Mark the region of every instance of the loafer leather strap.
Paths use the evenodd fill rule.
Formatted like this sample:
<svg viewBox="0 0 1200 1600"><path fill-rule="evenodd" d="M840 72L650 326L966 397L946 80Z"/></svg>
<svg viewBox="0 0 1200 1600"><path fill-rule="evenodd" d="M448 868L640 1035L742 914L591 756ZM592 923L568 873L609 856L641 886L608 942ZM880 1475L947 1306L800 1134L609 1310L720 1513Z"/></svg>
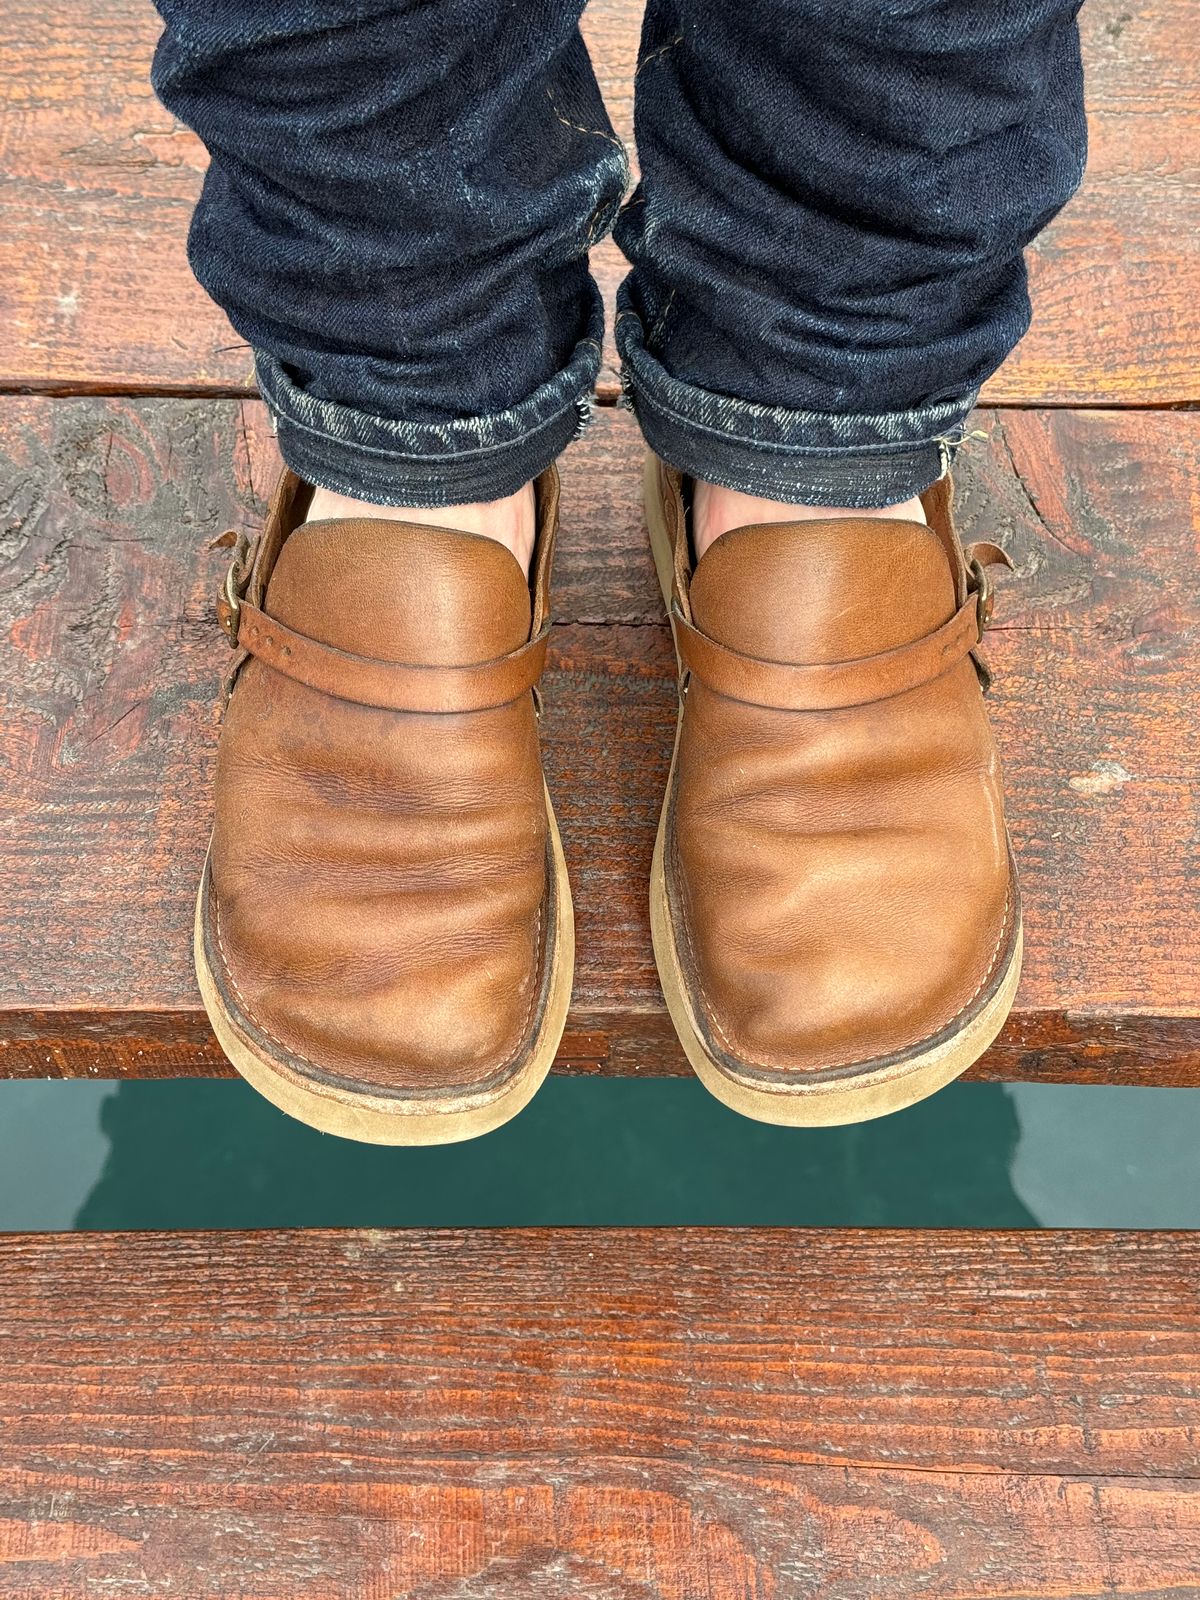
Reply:
<svg viewBox="0 0 1200 1600"><path fill-rule="evenodd" d="M725 697L755 705L795 711L837 710L884 700L936 679L968 655L979 643L980 635L977 596L973 591L952 618L939 628L913 642L873 656L832 664L791 664L758 659L730 649L695 628L675 605L671 622L681 666L711 689Z"/></svg>
<svg viewBox="0 0 1200 1600"><path fill-rule="evenodd" d="M457 666L426 666L392 662L353 655L297 632L243 599L241 603L237 640L238 646L277 671L306 686L337 699L399 712L453 714L501 707L535 688L544 668L550 625L548 621L529 642L504 656L476 664Z"/></svg>

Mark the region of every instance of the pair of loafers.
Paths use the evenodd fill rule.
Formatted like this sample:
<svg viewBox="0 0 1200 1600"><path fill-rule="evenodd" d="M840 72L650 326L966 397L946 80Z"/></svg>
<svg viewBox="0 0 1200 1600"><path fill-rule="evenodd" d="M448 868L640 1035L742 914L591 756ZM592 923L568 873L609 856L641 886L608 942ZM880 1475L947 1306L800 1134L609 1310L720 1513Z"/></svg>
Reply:
<svg viewBox="0 0 1200 1600"><path fill-rule="evenodd" d="M537 687L547 647L559 476L553 467L536 482L538 533L529 579L506 549L485 537L377 519L304 522L311 490L285 472L255 548L237 553L220 611L236 652L218 754L214 830L197 901L194 951L202 997L220 1044L238 1071L284 1111L324 1131L375 1143L440 1143L481 1135L517 1114L549 1071L568 1016L574 959L571 889L539 755ZM649 886L653 940L664 996L687 1056L708 1088L733 1109L769 1122L811 1126L860 1120L908 1106L963 1072L993 1040L1011 1006L1021 963L1021 914L978 647L991 604L985 566L1005 557L995 546L961 547L951 522L947 479L925 495L926 524L867 518L742 527L725 534L693 565L680 476L651 456L646 461L646 514L679 662L679 725Z"/></svg>

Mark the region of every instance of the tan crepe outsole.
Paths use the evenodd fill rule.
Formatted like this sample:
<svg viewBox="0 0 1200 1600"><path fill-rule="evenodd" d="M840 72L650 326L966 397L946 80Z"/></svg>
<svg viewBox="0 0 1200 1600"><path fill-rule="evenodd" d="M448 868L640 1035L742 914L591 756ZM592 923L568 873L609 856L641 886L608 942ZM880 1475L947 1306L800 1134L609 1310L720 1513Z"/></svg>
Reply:
<svg viewBox="0 0 1200 1600"><path fill-rule="evenodd" d="M781 1083L778 1089L761 1088L733 1077L712 1055L698 1026L678 955L666 886L664 855L682 717L681 703L673 757L652 861L650 895L651 932L656 963L669 1014L692 1068L708 1090L727 1107L756 1120L786 1126L833 1126L865 1121L899 1111L931 1095L966 1071L995 1039L1011 1010L1021 972L1023 933L1019 917L1012 953L994 992L957 1033L925 1049L918 1047L902 1058L850 1082L809 1084ZM644 474L645 507L655 565L668 609L672 605L673 565L670 536L662 515L658 491L656 458L648 452Z"/></svg>
<svg viewBox="0 0 1200 1600"><path fill-rule="evenodd" d="M508 1121L528 1104L551 1068L565 1025L571 997L574 963L574 931L571 893L557 822L547 792L546 803L556 887L556 917L553 963L540 1027L527 1060L495 1095L468 1093L438 1101L414 1101L312 1084L251 1039L227 1010L206 958L203 924L203 900L207 869L202 876L194 923L194 961L203 1003L221 1048L237 1071L261 1094L289 1116L323 1132L366 1143L389 1145L431 1145L463 1141L488 1133Z"/></svg>

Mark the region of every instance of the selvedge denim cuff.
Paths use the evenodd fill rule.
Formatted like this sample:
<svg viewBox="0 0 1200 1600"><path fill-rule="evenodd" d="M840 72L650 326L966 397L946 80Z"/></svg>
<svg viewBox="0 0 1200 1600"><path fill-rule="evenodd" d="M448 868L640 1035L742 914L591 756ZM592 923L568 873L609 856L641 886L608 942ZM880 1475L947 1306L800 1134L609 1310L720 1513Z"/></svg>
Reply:
<svg viewBox="0 0 1200 1600"><path fill-rule="evenodd" d="M618 296L617 338L625 397L655 455L686 475L763 498L791 503L868 509L898 503L920 494L944 474L966 435L965 425L977 394L901 412L867 415L804 411L756 404L701 389L674 378L646 347L642 323L622 290Z"/></svg>
<svg viewBox="0 0 1200 1600"><path fill-rule="evenodd" d="M577 343L567 366L521 402L501 412L434 423L415 423L377 416L331 400L312 397L294 382L281 362L267 352L255 350L257 381L272 416L284 462L304 481L356 499L384 505L434 507L494 500L511 494L543 473L586 424L601 360L603 309L597 292L586 336Z"/></svg>

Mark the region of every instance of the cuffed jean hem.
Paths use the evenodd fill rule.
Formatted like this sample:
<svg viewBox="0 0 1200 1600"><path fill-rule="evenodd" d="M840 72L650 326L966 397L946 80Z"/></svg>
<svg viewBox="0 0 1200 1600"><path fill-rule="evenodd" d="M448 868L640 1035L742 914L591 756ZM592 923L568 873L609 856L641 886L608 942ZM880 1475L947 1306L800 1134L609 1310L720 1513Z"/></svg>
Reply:
<svg viewBox="0 0 1200 1600"><path fill-rule="evenodd" d="M376 504L412 507L435 507L499 499L513 493L544 471L586 424L602 355L599 334L579 342L568 366L520 403L502 412L436 424L412 423L384 418L329 400L314 398L296 385L278 359L260 350L255 352L258 385L273 418L281 453L288 466L305 482Z"/></svg>
<svg viewBox="0 0 1200 1600"><path fill-rule="evenodd" d="M673 378L645 348L640 318L622 306L617 326L624 393L652 452L688 476L764 498L791 503L869 509L901 502L921 493L944 474L965 436L965 424L977 395L902 412L871 415L812 412L766 406L703 390Z"/></svg>

